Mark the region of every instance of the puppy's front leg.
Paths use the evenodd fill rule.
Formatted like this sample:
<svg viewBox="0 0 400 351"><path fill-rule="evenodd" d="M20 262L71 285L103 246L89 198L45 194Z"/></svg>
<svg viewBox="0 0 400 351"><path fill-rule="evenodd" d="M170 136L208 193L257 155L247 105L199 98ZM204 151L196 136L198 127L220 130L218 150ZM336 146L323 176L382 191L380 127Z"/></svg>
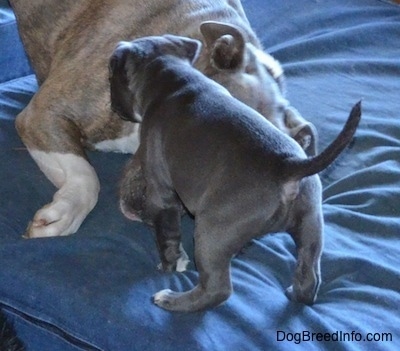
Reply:
<svg viewBox="0 0 400 351"><path fill-rule="evenodd" d="M230 262L232 255L232 249L230 240L224 240L223 235L218 235L218 230L211 230L214 226L203 225L196 221L195 242L195 255L196 263L199 273L199 284L191 290L186 292L175 292L167 289L160 291L153 296L154 302L158 306L171 311L192 312L214 307L225 301L230 296L232 289L230 275ZM221 234L226 230L229 232L228 228L221 228Z"/></svg>
<svg viewBox="0 0 400 351"><path fill-rule="evenodd" d="M186 267L189 261L188 257L181 244L181 235L180 231L181 215L179 208L162 209L156 216L154 220L154 225L159 252L160 254L162 269L167 272L176 271L181 272L186 270Z"/></svg>

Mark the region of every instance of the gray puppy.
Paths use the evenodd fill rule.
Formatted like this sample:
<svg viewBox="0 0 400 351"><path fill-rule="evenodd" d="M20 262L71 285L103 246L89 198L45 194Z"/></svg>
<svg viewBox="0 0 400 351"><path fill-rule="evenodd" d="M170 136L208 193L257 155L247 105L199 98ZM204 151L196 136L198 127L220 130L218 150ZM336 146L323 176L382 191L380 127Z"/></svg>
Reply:
<svg viewBox="0 0 400 351"><path fill-rule="evenodd" d="M231 295L230 260L250 239L264 234L285 231L291 234L297 246L298 260L293 282L286 292L292 300L310 304L314 303L320 283L320 258L323 242L323 218L321 204L321 184L317 173L327 167L351 141L361 117L360 102L352 110L348 120L339 136L318 156L309 158L295 141L280 131L257 112L231 96L228 91L193 68L201 44L196 40L169 35L161 37L148 37L129 42L120 42L110 60L111 107L124 119L134 121L137 114L143 116L141 128L141 142L137 153L130 162L121 186L121 209L131 219L139 218L154 226L163 269L167 271L178 269L187 258L181 246L180 229L181 215L185 209L195 217L195 258L200 281L194 289L181 293L163 290L154 295L155 304L171 311L196 311L215 306L226 300ZM271 96L272 101L280 96Z"/></svg>

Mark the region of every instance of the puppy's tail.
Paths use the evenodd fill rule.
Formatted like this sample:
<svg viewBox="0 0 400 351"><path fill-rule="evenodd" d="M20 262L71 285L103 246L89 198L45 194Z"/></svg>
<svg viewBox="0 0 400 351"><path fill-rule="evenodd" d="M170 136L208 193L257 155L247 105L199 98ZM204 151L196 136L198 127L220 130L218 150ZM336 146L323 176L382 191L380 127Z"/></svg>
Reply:
<svg viewBox="0 0 400 351"><path fill-rule="evenodd" d="M361 101L359 101L352 109L348 118L342 130L333 142L318 155L307 159L291 158L287 159L286 170L285 174L287 174L290 178L294 178L299 180L305 177L313 175L320 172L332 163L351 141L358 126L361 116Z"/></svg>

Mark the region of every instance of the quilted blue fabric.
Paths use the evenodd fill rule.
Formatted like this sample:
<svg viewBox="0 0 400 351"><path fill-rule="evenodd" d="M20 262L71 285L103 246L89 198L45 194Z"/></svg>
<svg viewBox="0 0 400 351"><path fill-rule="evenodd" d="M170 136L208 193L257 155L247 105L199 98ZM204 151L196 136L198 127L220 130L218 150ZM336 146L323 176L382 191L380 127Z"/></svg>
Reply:
<svg viewBox="0 0 400 351"><path fill-rule="evenodd" d="M102 186L98 204L75 235L62 238L25 240L20 237L37 209L51 200L54 189L31 159L14 130L14 118L37 90L37 85L19 40L13 14L6 1L0 1L0 306L14 323L29 351L107 350L111 351L158 350L386 350L400 350L400 50L400 7L387 1L369 0L243 0L243 5L252 24L267 50L280 60L286 72L288 95L291 103L318 128L320 149L324 148L339 132L353 104L363 98L363 118L353 143L332 166L321 174L324 189L325 245L322 260L322 285L316 304L308 306L290 302L283 293L290 283L295 263L295 249L290 237L284 232L255 240L232 263L234 293L226 303L212 310L195 314L168 313L151 304L151 295L161 289L188 290L196 284L198 275L192 263L187 272L168 274L157 271L158 255L151 230L143 225L127 221L117 209L117 182L127 155L91 152L89 158L98 172ZM183 226L184 244L193 262L193 221L185 216Z"/></svg>

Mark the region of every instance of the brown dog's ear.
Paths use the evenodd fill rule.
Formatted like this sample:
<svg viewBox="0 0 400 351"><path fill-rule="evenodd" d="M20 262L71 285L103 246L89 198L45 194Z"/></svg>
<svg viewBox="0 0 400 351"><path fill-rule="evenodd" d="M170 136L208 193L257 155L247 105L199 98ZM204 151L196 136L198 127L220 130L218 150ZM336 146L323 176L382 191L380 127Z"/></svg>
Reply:
<svg viewBox="0 0 400 351"><path fill-rule="evenodd" d="M201 32L204 37L207 47L210 52L212 63L216 68L222 70L226 69L235 70L242 66L244 60L245 40L241 31L236 27L230 24L212 21L206 21L201 24L200 29Z"/></svg>

